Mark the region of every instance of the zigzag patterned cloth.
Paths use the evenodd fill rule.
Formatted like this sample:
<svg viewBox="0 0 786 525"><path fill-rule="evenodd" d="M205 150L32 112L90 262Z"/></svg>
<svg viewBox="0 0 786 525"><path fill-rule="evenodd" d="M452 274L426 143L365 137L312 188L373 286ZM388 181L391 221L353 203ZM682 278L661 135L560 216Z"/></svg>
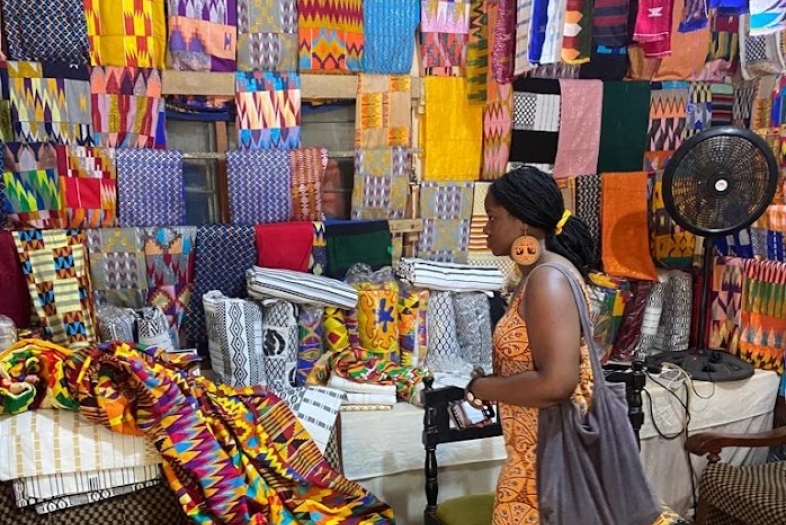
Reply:
<svg viewBox="0 0 786 525"><path fill-rule="evenodd" d="M364 32L364 51L361 60L361 71L368 73L398 75L409 74L413 63L413 49L406 46L402 47L402 42L410 41L420 20L420 8L417 2L409 0L365 0L363 4Z"/></svg>
<svg viewBox="0 0 786 525"><path fill-rule="evenodd" d="M470 27L467 46L467 60L468 98L471 103L484 104L487 98L487 78L489 74L489 30L486 0L471 0Z"/></svg>
<svg viewBox="0 0 786 525"><path fill-rule="evenodd" d="M358 80L358 88L356 108L356 123L355 146L359 148L373 148L389 146L398 146L409 147L411 143L411 76L368 75L360 74Z"/></svg>
<svg viewBox="0 0 786 525"><path fill-rule="evenodd" d="M147 269L141 230L134 228L115 228L111 229L92 229L86 231L87 246L90 260L90 273L94 299L97 306L112 305L120 307L138 309L144 306L148 293Z"/></svg>
<svg viewBox="0 0 786 525"><path fill-rule="evenodd" d="M600 263L601 257L601 175L576 176L576 207L575 214L579 218L587 225L590 233L594 241L595 255L593 267Z"/></svg>
<svg viewBox="0 0 786 525"><path fill-rule="evenodd" d="M152 148L157 146L156 136L162 123L161 110L163 106L161 71L154 69L140 69L129 67L93 67L90 76L90 89L92 104L92 128L94 145L106 147L129 148Z"/></svg>
<svg viewBox="0 0 786 525"><path fill-rule="evenodd" d="M2 12L8 46L8 58L15 60L58 62L69 64L87 64L86 60L89 49L83 1L79 0L65 0L45 2L38 2L27 0L9 0L2 3Z"/></svg>
<svg viewBox="0 0 786 525"><path fill-rule="evenodd" d="M489 77L487 91L487 102L483 109L483 157L481 177L484 180L493 180L502 176L507 170L512 134L513 102L513 91L512 84L500 84Z"/></svg>
<svg viewBox="0 0 786 525"><path fill-rule="evenodd" d="M424 259L445 262L466 263L470 226L473 210L473 198L474 186L473 182L455 183L425 182L421 184L420 215L423 219L423 230L419 236L418 257Z"/></svg>
<svg viewBox="0 0 786 525"><path fill-rule="evenodd" d="M186 214L185 209L182 153L175 150L119 149L117 153L117 162L119 211L119 218L122 226L143 227L161 225L177 226L184 224Z"/></svg>
<svg viewBox="0 0 786 525"><path fill-rule="evenodd" d="M421 49L422 65L425 75L432 76L464 76L464 72L467 65L467 46L470 29L470 2L466 0L453 1L443 0L421 0Z"/></svg>
<svg viewBox="0 0 786 525"><path fill-rule="evenodd" d="M54 145L50 143L35 143L31 144L5 143L3 149L3 162L4 168L2 176L5 218L10 226L17 228L31 227L44 229L64 227L67 221L61 195L57 169L57 153Z"/></svg>
<svg viewBox="0 0 786 525"><path fill-rule="evenodd" d="M412 160L410 151L404 148L394 147L395 148L357 149L355 155L355 173L351 208L352 220L359 220L403 219L406 214Z"/></svg>
<svg viewBox="0 0 786 525"><path fill-rule="evenodd" d="M14 135L19 142L41 142L52 141L64 144L89 144L91 139L90 135L91 113L87 65L71 67L66 64L45 64L37 62L8 62L8 89L10 100L10 113Z"/></svg>
<svg viewBox="0 0 786 525"><path fill-rule="evenodd" d="M710 305L711 315L709 331L709 344L711 348L723 349L735 355L739 354L742 297L745 280L750 259L717 257L714 263L712 288Z"/></svg>
<svg viewBox="0 0 786 525"><path fill-rule="evenodd" d="M328 161L328 151L324 148L307 148L300 150L293 150L289 152L291 171L291 190L292 194L291 221L319 221L323 219L322 206L322 181Z"/></svg>
<svg viewBox="0 0 786 525"><path fill-rule="evenodd" d="M66 224L68 228L109 228L117 226L117 188L116 184L117 174L114 149L77 146L57 146L58 173L60 178L60 188L63 206L66 212Z"/></svg>
<svg viewBox="0 0 786 525"><path fill-rule="evenodd" d="M685 131L685 139L689 138L703 130L709 128L712 120L713 102L710 84L706 82L690 82L689 89L689 98L687 107Z"/></svg>
<svg viewBox="0 0 786 525"><path fill-rule="evenodd" d="M676 150L684 141L687 118L687 111L689 96L688 83L681 82L671 84L660 89L653 89L651 92L650 111L647 142L649 151L669 151Z"/></svg>
<svg viewBox="0 0 786 525"><path fill-rule="evenodd" d="M77 230L21 230L14 233L15 243L34 309L48 337L56 344L67 346L82 346L97 341L95 313L91 290L87 251L84 233Z"/></svg>
<svg viewBox="0 0 786 525"><path fill-rule="evenodd" d="M126 0L119 5L115 0L84 0L84 11L87 23L87 31L90 44L90 53L91 65L142 68L163 68L165 64L166 40L165 0Z"/></svg>
<svg viewBox="0 0 786 525"><path fill-rule="evenodd" d="M144 229L142 235L147 273L148 289L147 304L161 309L166 316L169 326L169 334L175 349L180 348L181 330L194 286L197 227L157 227Z"/></svg>
<svg viewBox="0 0 786 525"><path fill-rule="evenodd" d="M362 0L297 0L298 24L299 71L331 71L335 73L345 71L360 71L361 62L364 51L364 17Z"/></svg>
<svg viewBox="0 0 786 525"><path fill-rule="evenodd" d="M284 72L296 72L298 63L297 6L296 0L238 0L238 40L237 47L238 69L244 71L257 69Z"/></svg>
<svg viewBox="0 0 786 525"><path fill-rule="evenodd" d="M301 143L300 134L301 106L300 78L297 73L280 73L255 71L247 73L239 71L236 75L236 95L237 117L236 124L239 135L239 148L244 149L298 149Z"/></svg>
<svg viewBox="0 0 786 525"><path fill-rule="evenodd" d="M692 266L694 254L696 247L696 239L694 235L683 229L675 223L666 210L663 198L663 172L659 171L655 177L650 203L649 220L650 224L651 248L653 259L661 265L668 268L688 268Z"/></svg>
<svg viewBox="0 0 786 525"><path fill-rule="evenodd" d="M739 356L752 363L758 368L783 373L785 349L784 340L786 333L786 300L786 264L774 261L751 261L746 270L742 293L740 320L741 326Z"/></svg>
<svg viewBox="0 0 786 525"><path fill-rule="evenodd" d="M168 0L169 43L168 47L167 62L170 69L200 71L236 71L237 35L237 20L238 10L235 0Z"/></svg>
<svg viewBox="0 0 786 525"><path fill-rule="evenodd" d="M291 210L291 170L288 152L279 150L231 151L226 155L229 200L232 224L236 226L250 226L259 224L289 221Z"/></svg>

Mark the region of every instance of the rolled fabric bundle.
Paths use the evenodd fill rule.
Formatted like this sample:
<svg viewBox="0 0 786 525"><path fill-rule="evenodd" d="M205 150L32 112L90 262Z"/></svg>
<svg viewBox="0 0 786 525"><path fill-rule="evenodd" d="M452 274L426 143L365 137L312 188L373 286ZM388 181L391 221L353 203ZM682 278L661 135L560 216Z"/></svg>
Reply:
<svg viewBox="0 0 786 525"><path fill-rule="evenodd" d="M100 341L112 341L135 342L135 331L137 319L137 315L133 309L127 308L123 308L107 304L98 307L97 312L98 330Z"/></svg>
<svg viewBox="0 0 786 525"><path fill-rule="evenodd" d="M298 315L298 340L297 363L296 385L301 386L305 385L306 379L324 350L323 341L324 332L323 327L324 308L316 306L305 306L300 308Z"/></svg>
<svg viewBox="0 0 786 525"><path fill-rule="evenodd" d="M358 291L358 297L357 316L360 347L367 351L381 356L395 363L399 363L399 333L398 316L399 286L394 282L379 283L365 282L354 285Z"/></svg>
<svg viewBox="0 0 786 525"><path fill-rule="evenodd" d="M294 304L284 301L278 301L263 308L263 348L269 388L275 392L296 386L296 376L298 345L297 309Z"/></svg>
<svg viewBox="0 0 786 525"><path fill-rule="evenodd" d="M171 337L168 321L163 311L160 307L145 307L136 311L137 321L138 343L150 346L155 346L170 352L174 351L175 347Z"/></svg>

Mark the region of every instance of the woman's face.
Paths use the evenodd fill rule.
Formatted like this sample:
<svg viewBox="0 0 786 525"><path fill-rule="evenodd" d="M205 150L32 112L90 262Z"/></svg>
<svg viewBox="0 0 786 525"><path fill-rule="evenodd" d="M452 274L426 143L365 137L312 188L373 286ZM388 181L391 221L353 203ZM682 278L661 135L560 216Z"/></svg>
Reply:
<svg viewBox="0 0 786 525"><path fill-rule="evenodd" d="M509 256L514 241L519 237L525 233L525 228L523 223L518 219L514 217L503 207L497 203L489 191L485 200L485 209L488 220L483 232L487 237L486 242L488 247L495 256Z"/></svg>

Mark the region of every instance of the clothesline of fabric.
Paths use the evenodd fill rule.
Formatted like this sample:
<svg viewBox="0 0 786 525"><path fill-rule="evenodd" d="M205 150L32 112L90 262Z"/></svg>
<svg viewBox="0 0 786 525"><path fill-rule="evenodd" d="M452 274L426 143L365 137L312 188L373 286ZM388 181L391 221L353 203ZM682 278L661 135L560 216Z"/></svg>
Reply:
<svg viewBox="0 0 786 525"><path fill-rule="evenodd" d="M218 152L189 152L187 153L182 153L182 159L226 159L226 153ZM344 151L338 150L340 151L330 151L328 155L332 158L354 158L357 152L348 150ZM422 154L422 149L416 148L407 150L412 154L418 156Z"/></svg>

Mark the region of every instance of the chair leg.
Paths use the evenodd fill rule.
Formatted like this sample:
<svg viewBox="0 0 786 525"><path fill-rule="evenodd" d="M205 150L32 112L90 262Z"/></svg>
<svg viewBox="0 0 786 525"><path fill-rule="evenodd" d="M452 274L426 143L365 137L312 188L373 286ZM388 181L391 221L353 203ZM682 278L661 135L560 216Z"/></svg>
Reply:
<svg viewBox="0 0 786 525"><path fill-rule="evenodd" d="M700 498L699 499L696 511L695 520L695 525L709 525L707 518L707 503Z"/></svg>

